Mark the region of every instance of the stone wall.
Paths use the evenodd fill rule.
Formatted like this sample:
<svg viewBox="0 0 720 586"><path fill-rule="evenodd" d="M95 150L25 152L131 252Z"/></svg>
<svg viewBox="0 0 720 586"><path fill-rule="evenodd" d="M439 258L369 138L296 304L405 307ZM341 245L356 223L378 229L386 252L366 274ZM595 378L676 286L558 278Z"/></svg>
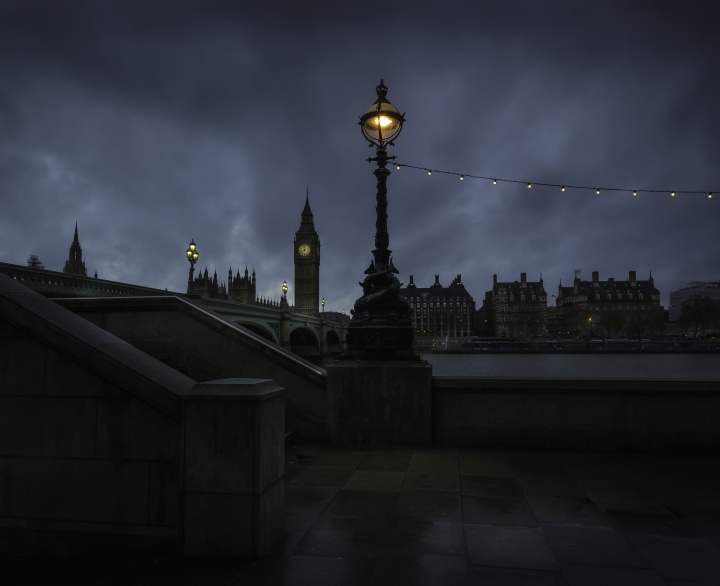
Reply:
<svg viewBox="0 0 720 586"><path fill-rule="evenodd" d="M270 380L238 379L198 383L7 277L0 275L0 549L4 555L54 555L123 553L127 551L182 552L191 555L259 556L269 552L283 538L284 484L284 405L282 389Z"/></svg>
<svg viewBox="0 0 720 586"><path fill-rule="evenodd" d="M200 309L187 300L176 297L163 298L107 299L69 299L57 300L60 304L105 330L198 381L239 377L272 379L285 389L287 427L307 439L326 440L326 375L325 371L277 345L271 343L243 327L223 319L217 314Z"/></svg>
<svg viewBox="0 0 720 586"><path fill-rule="evenodd" d="M674 381L510 380L466 379L450 377L434 377L432 385L433 397L433 440L436 445L541 448L589 450L633 450L651 452L720 452L720 382Z"/></svg>

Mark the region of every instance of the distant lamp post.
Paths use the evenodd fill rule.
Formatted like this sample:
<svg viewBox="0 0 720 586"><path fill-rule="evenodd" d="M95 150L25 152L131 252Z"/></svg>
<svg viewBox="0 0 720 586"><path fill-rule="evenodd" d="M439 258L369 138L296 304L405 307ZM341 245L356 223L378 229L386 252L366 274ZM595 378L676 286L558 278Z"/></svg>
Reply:
<svg viewBox="0 0 720 586"><path fill-rule="evenodd" d="M287 297L288 288L287 281L284 281L282 285L282 293L281 304L281 308L286 309L287 309L288 305L287 301Z"/></svg>
<svg viewBox="0 0 720 586"><path fill-rule="evenodd" d="M387 147L393 145L401 131L406 118L387 99L387 88L382 80L376 88L377 98L370 108L360 118L359 122L364 138L375 148L376 156L367 160L377 164L377 169L373 172L377 180L375 248L372 252L373 257L369 267L365 271L366 276L361 285L364 294L355 302L348 334L348 348L345 358L364 360L418 360L413 348L414 331L412 326L410 305L405 298L398 295L401 284L395 276L398 272L392 261L387 224L387 178L391 173L386 167L388 162L397 157L387 155Z"/></svg>
<svg viewBox="0 0 720 586"><path fill-rule="evenodd" d="M323 297L321 301L322 309L322 311L324 314L325 300Z"/></svg>
<svg viewBox="0 0 720 586"><path fill-rule="evenodd" d="M187 293L192 294L194 290L193 276L194 270L194 266L200 256L193 238L191 241L186 251L186 256L190 264L189 272Z"/></svg>

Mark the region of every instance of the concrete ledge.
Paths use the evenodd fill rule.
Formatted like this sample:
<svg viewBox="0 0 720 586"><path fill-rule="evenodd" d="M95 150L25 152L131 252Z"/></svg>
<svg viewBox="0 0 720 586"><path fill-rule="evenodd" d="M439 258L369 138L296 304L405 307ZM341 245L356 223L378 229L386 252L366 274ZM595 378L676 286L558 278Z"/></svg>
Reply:
<svg viewBox="0 0 720 586"><path fill-rule="evenodd" d="M177 392L191 388L194 381L111 334L0 273L0 318L14 327L65 356L71 357L74 361L175 418L180 419L176 402Z"/></svg>
<svg viewBox="0 0 720 586"><path fill-rule="evenodd" d="M438 445L467 446L520 447L590 450L632 450L656 452L720 452L720 382L684 381L634 381L466 379L436 376L432 381L434 442Z"/></svg>
<svg viewBox="0 0 720 586"><path fill-rule="evenodd" d="M286 415L290 427L298 431L303 437L326 441L326 371L276 344L272 343L235 322L226 314L234 304L225 301L168 296L161 297L56 299L55 302L197 381L231 379L236 377L272 379L285 389Z"/></svg>
<svg viewBox="0 0 720 586"><path fill-rule="evenodd" d="M281 542L284 535L284 468L285 406L283 389L272 381L257 379L234 379L195 384L192 391L183 396L183 423L184 479L183 500L184 553L189 556L223 556L258 557L269 553Z"/></svg>

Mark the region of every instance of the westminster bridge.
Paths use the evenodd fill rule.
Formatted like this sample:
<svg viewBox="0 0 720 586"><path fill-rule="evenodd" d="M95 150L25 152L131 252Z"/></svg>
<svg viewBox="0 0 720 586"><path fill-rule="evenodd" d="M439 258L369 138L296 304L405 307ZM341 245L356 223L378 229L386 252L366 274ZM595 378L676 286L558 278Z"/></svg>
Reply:
<svg viewBox="0 0 720 586"><path fill-rule="evenodd" d="M333 356L337 356L344 351L348 325L325 319L322 313L315 316L294 313L290 305L265 303L245 304L191 295L96 278L73 275L50 270L0 262L0 272L48 298L54 299L77 312L82 308L94 307L94 311L107 311L114 307L128 306L131 298L145 298L145 306L152 305L149 298L177 297L219 317L223 320L242 327L262 338L317 364L323 364Z"/></svg>

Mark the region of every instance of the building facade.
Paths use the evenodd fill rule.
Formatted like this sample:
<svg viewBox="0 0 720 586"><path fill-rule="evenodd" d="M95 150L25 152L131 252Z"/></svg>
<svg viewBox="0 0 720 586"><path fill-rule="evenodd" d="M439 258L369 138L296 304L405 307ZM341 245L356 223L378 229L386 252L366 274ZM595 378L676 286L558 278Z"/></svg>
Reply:
<svg viewBox="0 0 720 586"><path fill-rule="evenodd" d="M427 288L418 288L414 283L414 277L410 274L410 281L407 287L401 289L399 294L407 298L411 308L416 335L420 336L459 337L465 337L473 335L475 308L475 302L462 283L459 273L448 287L443 287L439 281L439 275L435 275L435 281L433 285Z"/></svg>
<svg viewBox="0 0 720 586"><path fill-rule="evenodd" d="M715 302L720 303L720 281L700 282L702 281L693 281L683 288L670 293L669 321L674 322L680 321L684 305L693 301L699 298L707 298Z"/></svg>
<svg viewBox="0 0 720 586"><path fill-rule="evenodd" d="M243 275L237 270L234 276L231 268L229 269L227 284L219 281L216 270L211 277L208 272L207 268L196 276L193 281L193 293L205 298L218 299L247 304L256 304L260 303L256 296L256 276L254 270L250 276L247 266Z"/></svg>
<svg viewBox="0 0 720 586"><path fill-rule="evenodd" d="M626 281L616 281L613 277L601 282L598 271L593 271L591 281L584 281L576 277L571 287L564 287L559 283L556 305L556 314L558 326L563 330L558 334L573 337L598 337L643 338L662 334L664 326L664 311L660 303L660 293L656 287L651 272L648 280L637 280L636 271L630 271Z"/></svg>
<svg viewBox="0 0 720 586"><path fill-rule="evenodd" d="M295 235L294 244L295 287L294 294L294 312L309 315L318 315L320 300L319 287L320 243L319 236L315 228L313 215L309 203L309 194L306 194L306 201L301 216L301 224Z"/></svg>
<svg viewBox="0 0 720 586"><path fill-rule="evenodd" d="M486 292L483 306L482 317L484 324L484 332L499 339L521 339L545 336L547 332L547 294L544 288L542 277L538 282L528 281L524 271L520 276L520 281L508 282L501 282L497 280L497 275L493 274L493 285L492 290Z"/></svg>

